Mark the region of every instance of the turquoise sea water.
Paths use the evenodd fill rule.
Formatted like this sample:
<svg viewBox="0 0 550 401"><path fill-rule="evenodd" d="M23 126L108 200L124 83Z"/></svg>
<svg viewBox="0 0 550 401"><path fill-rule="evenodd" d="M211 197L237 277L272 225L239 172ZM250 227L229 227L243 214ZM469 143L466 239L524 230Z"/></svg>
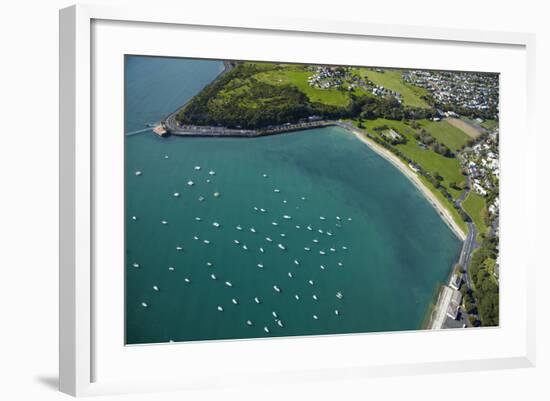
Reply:
<svg viewBox="0 0 550 401"><path fill-rule="evenodd" d="M459 253L461 244L421 194L397 169L343 129L332 127L261 138L160 138L148 131L126 137L126 338L128 344L180 341L408 330L419 329L438 283L444 281ZM126 63L126 133L141 130L146 123L155 122L191 97L223 69L222 62L156 58L128 57Z"/></svg>

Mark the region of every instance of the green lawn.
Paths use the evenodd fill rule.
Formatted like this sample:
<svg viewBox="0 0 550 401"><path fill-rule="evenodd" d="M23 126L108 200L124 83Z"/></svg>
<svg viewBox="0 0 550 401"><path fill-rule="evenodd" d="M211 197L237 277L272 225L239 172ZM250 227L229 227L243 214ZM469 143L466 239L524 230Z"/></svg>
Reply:
<svg viewBox="0 0 550 401"><path fill-rule="evenodd" d="M467 196L462 205L465 211L469 214L477 228L479 233L483 234L487 232L488 228L484 223L483 214L486 204L484 197L472 191Z"/></svg>
<svg viewBox="0 0 550 401"><path fill-rule="evenodd" d="M363 76L366 75L368 79L375 83L375 84L397 92L401 94L403 98L403 104L414 107L430 107L421 97L427 93L425 89L405 83L402 79L402 71L400 70L385 69L384 72L377 72L368 68L362 68L360 71Z"/></svg>
<svg viewBox="0 0 550 401"><path fill-rule="evenodd" d="M428 120L422 120L418 122L424 128L439 142L445 145L453 151L457 151L471 139L466 133L445 121L440 121L436 122Z"/></svg>
<svg viewBox="0 0 550 401"><path fill-rule="evenodd" d="M485 120L484 122L480 124L483 127L490 130L495 130L493 129L498 128L498 121L494 120Z"/></svg>
<svg viewBox="0 0 550 401"><path fill-rule="evenodd" d="M309 97L310 101L323 103L328 105L341 106L347 106L350 101L350 97L349 92L332 89L320 89L310 86L307 80L314 73L301 65L283 65L285 69L273 69L268 71L264 71L254 75L254 78L273 85L283 85L290 84L295 86Z"/></svg>

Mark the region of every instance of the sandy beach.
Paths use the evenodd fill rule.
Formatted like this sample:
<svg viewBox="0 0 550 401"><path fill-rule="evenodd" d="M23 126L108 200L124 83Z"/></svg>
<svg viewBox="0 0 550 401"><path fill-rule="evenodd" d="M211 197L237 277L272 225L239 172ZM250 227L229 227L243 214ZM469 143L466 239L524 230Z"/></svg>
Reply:
<svg viewBox="0 0 550 401"><path fill-rule="evenodd" d="M436 210L446 223L460 240L464 241L466 238L466 234L457 224L449 212L433 194L431 191L426 188L424 184L413 171L394 154L366 137L364 132L358 129L346 126L345 128L354 134L357 138L368 146L377 153L389 161L403 173L421 192Z"/></svg>

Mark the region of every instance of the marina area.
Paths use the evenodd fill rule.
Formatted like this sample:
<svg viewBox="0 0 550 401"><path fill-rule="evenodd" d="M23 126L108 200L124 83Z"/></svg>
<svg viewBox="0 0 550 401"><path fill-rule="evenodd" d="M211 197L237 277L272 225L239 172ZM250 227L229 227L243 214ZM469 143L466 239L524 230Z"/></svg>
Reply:
<svg viewBox="0 0 550 401"><path fill-rule="evenodd" d="M134 80L127 85L126 148L126 344L132 344L287 336L356 333L419 329L435 288L447 280L449 270L459 255L462 242L453 233L419 191L399 170L343 128L332 124L302 128L296 135L273 135L245 138L170 135L162 138L151 133L154 128L130 135L175 109L202 88L200 84L188 89L186 75L182 74L180 83L164 78L174 62L204 85L217 76L223 68L222 62L187 60L134 60L127 77ZM150 78L156 92L149 91L147 96L138 96L144 89L138 78L143 71L152 71L149 63L156 63L157 75ZM181 92L169 101L164 93L175 87ZM158 106L155 117L147 111Z"/></svg>

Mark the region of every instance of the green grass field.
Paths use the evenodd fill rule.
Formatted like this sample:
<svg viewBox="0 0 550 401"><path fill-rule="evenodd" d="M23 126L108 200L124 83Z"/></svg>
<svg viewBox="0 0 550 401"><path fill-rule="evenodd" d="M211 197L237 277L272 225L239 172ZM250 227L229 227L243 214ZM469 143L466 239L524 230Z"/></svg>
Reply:
<svg viewBox="0 0 550 401"><path fill-rule="evenodd" d="M488 231L488 227L484 224L483 213L486 206L485 198L472 191L467 196L462 205L465 211L469 214L477 228L479 233L484 234Z"/></svg>
<svg viewBox="0 0 550 401"><path fill-rule="evenodd" d="M375 84L397 92L401 94L403 98L403 104L414 107L430 107L421 97L427 93L425 89L405 83L402 79L402 70L397 70L385 69L383 73L372 70L368 68L362 68L360 71L363 76L367 76L369 80L375 83Z"/></svg>
<svg viewBox="0 0 550 401"><path fill-rule="evenodd" d="M493 130L499 126L498 121L494 120L485 120L484 122L480 124L483 127L490 130Z"/></svg>
<svg viewBox="0 0 550 401"><path fill-rule="evenodd" d="M422 127L426 129L437 141L445 145L453 151L456 151L466 144L470 138L466 133L445 121L436 122L427 120L418 121Z"/></svg>
<svg viewBox="0 0 550 401"><path fill-rule="evenodd" d="M330 105L339 106L347 106L350 101L350 96L349 92L332 89L320 89L310 86L307 80L312 75L312 71L307 70L305 66L299 65L283 65L285 69L272 69L268 71L264 71L254 75L254 78L273 85L285 85L290 84L295 86L307 96L313 102L318 102Z"/></svg>

